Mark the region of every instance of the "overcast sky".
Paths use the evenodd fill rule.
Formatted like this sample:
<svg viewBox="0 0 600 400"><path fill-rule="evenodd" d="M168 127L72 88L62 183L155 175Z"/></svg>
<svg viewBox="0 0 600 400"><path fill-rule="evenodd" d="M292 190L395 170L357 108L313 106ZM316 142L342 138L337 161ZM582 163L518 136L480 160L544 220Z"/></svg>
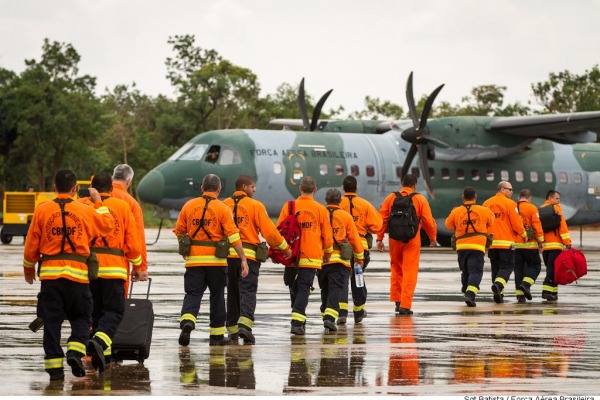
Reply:
<svg viewBox="0 0 600 400"><path fill-rule="evenodd" d="M165 58L175 55L167 42L169 36L193 34L199 47L214 50L234 64L251 69L258 77L264 95L271 94L284 82L296 86L304 76L307 92L317 99L328 89L334 89L324 109L343 104L348 112L363 108L365 95L401 104L406 110L405 85L409 71L414 71L415 96L428 93L441 83L447 84L437 98L456 104L476 86L487 84L506 86L506 102L533 100L530 84L547 80L549 73L567 70L580 75L600 63L600 0L511 0L507 1L457 0L414 1L396 0L295 0L0 0L0 67L21 73L26 58L40 60L44 38L73 45L81 56L80 73L97 77L99 93L118 84L136 84L140 91L149 95L173 95L173 90L166 78Z"/></svg>

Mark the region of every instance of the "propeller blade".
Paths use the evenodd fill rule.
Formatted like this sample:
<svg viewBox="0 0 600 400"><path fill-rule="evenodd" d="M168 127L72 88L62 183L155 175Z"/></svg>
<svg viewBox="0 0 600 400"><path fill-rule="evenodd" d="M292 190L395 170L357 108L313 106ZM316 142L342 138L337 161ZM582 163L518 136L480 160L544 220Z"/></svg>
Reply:
<svg viewBox="0 0 600 400"><path fill-rule="evenodd" d="M445 142L430 135L426 134L422 135L422 137L429 142L431 142L442 147L448 148L452 147L450 145Z"/></svg>
<svg viewBox="0 0 600 400"><path fill-rule="evenodd" d="M413 126L416 127L420 124L417 118L416 106L415 105L413 91L413 82L412 84L413 77L413 73L411 70L407 83L406 96L410 115L413 122Z"/></svg>
<svg viewBox="0 0 600 400"><path fill-rule="evenodd" d="M434 90L431 94L427 99L422 112L420 122L419 128L422 129L426 126L429 114L431 110L434 101L436 97L442 89L444 87L444 83Z"/></svg>
<svg viewBox="0 0 600 400"><path fill-rule="evenodd" d="M418 148L416 144L412 144L406 157L402 168L401 175L401 179L403 179L406 174L407 174L411 164L418 150Z"/></svg>
<svg viewBox="0 0 600 400"><path fill-rule="evenodd" d="M299 89L297 100L300 111L301 117L303 122L303 126L305 131L309 129L310 125L309 119L308 118L308 114L306 106L305 94L304 85L304 78L302 78Z"/></svg>
<svg viewBox="0 0 600 400"><path fill-rule="evenodd" d="M312 121L311 122L310 127L310 131L314 131L317 127L322 108L325 102L333 90L334 89L331 89L322 96L315 107L313 111Z"/></svg>
<svg viewBox="0 0 600 400"><path fill-rule="evenodd" d="M419 160L422 176L425 182L427 190L431 197L435 200L435 197L431 183L431 178L429 173L428 162L428 151L427 144L418 145Z"/></svg>

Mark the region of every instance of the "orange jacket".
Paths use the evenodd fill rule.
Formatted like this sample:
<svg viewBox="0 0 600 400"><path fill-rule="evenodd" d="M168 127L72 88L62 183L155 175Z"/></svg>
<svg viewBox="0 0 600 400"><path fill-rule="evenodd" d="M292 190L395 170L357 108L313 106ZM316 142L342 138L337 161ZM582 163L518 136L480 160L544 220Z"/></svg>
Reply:
<svg viewBox="0 0 600 400"><path fill-rule="evenodd" d="M310 268L321 269L322 261L324 253L333 253L333 234L329 218L329 213L325 207L319 203L311 196L299 196L295 201L295 211L298 215L298 220L301 226L300 259L298 265L301 268ZM278 219L277 226L288 216L288 205L287 201L283 206Z"/></svg>
<svg viewBox="0 0 600 400"><path fill-rule="evenodd" d="M420 221L419 226L419 234L421 228L424 228L431 242L436 241L437 227L435 219L433 218L430 206L426 198L418 192L412 199L417 215ZM379 212L382 217L383 222L382 226L377 235L377 240L383 240L385 233L387 230L387 223L394 201L396 198L396 192L393 192L386 197L380 208ZM409 187L404 187L399 191L404 197L414 192L414 189ZM418 239L415 236L411 241Z"/></svg>
<svg viewBox="0 0 600 400"><path fill-rule="evenodd" d="M147 253L143 213L142 209L138 202L127 191L120 183L113 182L113 191L111 192L111 196L125 201L129 204L136 225L137 233L139 236L139 242L141 245L141 249L142 261L140 265L133 265L133 270L138 271L145 271L148 269L147 264Z"/></svg>
<svg viewBox="0 0 600 400"><path fill-rule="evenodd" d="M449 230L454 231L457 238L456 245L456 250L478 250L485 253L485 246L487 238L487 234L490 233L494 220L494 215L488 208L478 205L473 201L464 201L462 206L455 207L445 221L445 225ZM459 238L467 233L473 233L475 231L482 234L461 238ZM469 216L472 225L469 224ZM466 206L469 206L469 213Z"/></svg>
<svg viewBox="0 0 600 400"><path fill-rule="evenodd" d="M557 203L554 207L555 211L561 215L561 222L558 230L547 232L544 233L543 251L550 250L563 250L563 245L567 246L571 246L571 240L567 224L563 214L561 206ZM551 206L549 205L553 204L548 200L543 203L541 207Z"/></svg>
<svg viewBox="0 0 600 400"><path fill-rule="evenodd" d="M514 247L516 239L522 242L526 235L521 218L517 212L516 206L516 202L506 197L502 193L498 193L485 201L482 206L488 207L494 214L495 218L492 228L492 232L494 236L492 244L490 248L495 249L508 249Z"/></svg>
<svg viewBox="0 0 600 400"><path fill-rule="evenodd" d="M100 193L103 199L103 204L107 206L114 221L114 228L108 235L97 236L92 239L93 243L91 249L96 251L99 267L98 277L105 279L120 279L127 280L129 266L128 259L133 266L141 266L141 245L140 240L132 213L129 204L122 200L112 197L107 193ZM108 248L122 251L124 255L98 253L104 248ZM88 205L93 205L93 201L88 197L77 200Z"/></svg>
<svg viewBox="0 0 600 400"><path fill-rule="evenodd" d="M350 260L343 260L340 256L340 250L336 248L336 241L338 245L346 240L352 245L354 259L361 264L364 257L364 250L361 238L359 235L352 216L347 212L343 210L337 205L330 204L326 206L330 214L330 220L332 227L334 242L334 248L329 262L325 264L342 263L346 268L351 268Z"/></svg>
<svg viewBox="0 0 600 400"><path fill-rule="evenodd" d="M352 192L346 192L342 198L339 207L352 215L359 234L362 238L362 242L364 249L368 250L367 245L367 241L365 238L367 232L376 235L382 227L383 221L381 216L376 208L371 203Z"/></svg>
<svg viewBox="0 0 600 400"><path fill-rule="evenodd" d="M525 227L530 226L534 232L534 238L524 243L516 243L516 249L525 249L538 250L539 246L538 243L544 243L544 234L539 217L538 210L536 206L527 201L519 201L517 204L517 209Z"/></svg>
<svg viewBox="0 0 600 400"><path fill-rule="evenodd" d="M240 233L242 243L254 245L258 245L260 242L259 234L264 237L270 247L275 247L284 251L288 246L286 240L282 237L275 225L269 217L265 207L262 203L248 196L242 191L237 191L233 193L233 197L226 198L223 202L231 208L233 216ZM247 258L256 261L256 250L244 247L244 253ZM236 258L240 258L234 248L230 248L230 253L229 257ZM234 197L239 198L236 209Z"/></svg>
<svg viewBox="0 0 600 400"><path fill-rule="evenodd" d="M216 243L226 237L229 243L233 245L241 244L239 231L235 224L231 213L231 209L224 203L218 200L216 194L212 192L205 192L202 197L192 199L185 203L181 210L175 227L173 231L178 238L182 235L187 233L191 240L211 241ZM227 267L227 258L219 258L215 256L216 247L207 245L192 245L190 255L186 257L185 267L218 266ZM207 201L206 198L210 198L206 212L202 221L205 205ZM204 229L198 229L201 223L204 225ZM205 228L210 237L206 235Z"/></svg>
<svg viewBox="0 0 600 400"><path fill-rule="evenodd" d="M64 253L79 255L86 258L90 255L89 244L94 236L110 233L114 228L114 222L107 207L100 202L95 203L93 208L75 201L67 202L64 207L67 214L65 218L66 228L63 224L60 205L53 201L47 201L38 205L35 209L25 243L23 265L25 273L33 268L42 255L55 256L60 254L64 231L66 231L74 247L74 252L67 239L64 244ZM81 283L89 283L87 266L85 262L58 259L43 262L39 271L39 280L53 280L62 278ZM58 194L57 199L72 199L69 194Z"/></svg>

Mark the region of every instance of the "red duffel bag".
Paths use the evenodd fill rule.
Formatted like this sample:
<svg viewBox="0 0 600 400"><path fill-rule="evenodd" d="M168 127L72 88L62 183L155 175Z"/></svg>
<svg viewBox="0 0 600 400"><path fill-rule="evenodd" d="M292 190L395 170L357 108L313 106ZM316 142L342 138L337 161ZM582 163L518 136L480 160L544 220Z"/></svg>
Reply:
<svg viewBox="0 0 600 400"><path fill-rule="evenodd" d="M554 266L554 284L567 285L576 281L580 278L587 274L587 262L585 256L581 251L572 247L565 250L555 259Z"/></svg>

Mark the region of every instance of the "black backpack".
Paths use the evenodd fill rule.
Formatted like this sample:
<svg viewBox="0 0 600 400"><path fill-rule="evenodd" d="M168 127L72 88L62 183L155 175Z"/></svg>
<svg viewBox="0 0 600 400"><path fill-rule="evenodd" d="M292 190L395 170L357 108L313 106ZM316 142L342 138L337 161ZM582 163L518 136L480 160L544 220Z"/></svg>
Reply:
<svg viewBox="0 0 600 400"><path fill-rule="evenodd" d="M417 216L412 197L418 193L413 193L403 197L400 193L396 193L396 198L392 206L389 218L387 223L388 227L389 237L392 239L401 241L407 243L416 236L419 230L419 219Z"/></svg>
<svg viewBox="0 0 600 400"><path fill-rule="evenodd" d="M538 212L543 231L546 232L554 231L560 227L561 219L561 215L555 211L554 205L550 204L550 206L538 207Z"/></svg>

